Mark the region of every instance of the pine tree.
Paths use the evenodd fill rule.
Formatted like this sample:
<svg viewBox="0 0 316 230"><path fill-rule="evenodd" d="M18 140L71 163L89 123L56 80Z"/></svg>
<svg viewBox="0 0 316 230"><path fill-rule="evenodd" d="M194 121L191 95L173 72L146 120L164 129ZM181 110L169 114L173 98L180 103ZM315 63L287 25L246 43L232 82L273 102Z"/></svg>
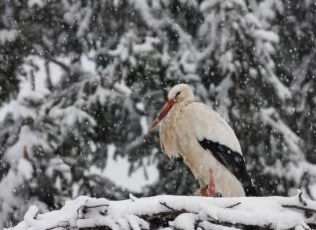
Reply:
<svg viewBox="0 0 316 230"><path fill-rule="evenodd" d="M305 191L310 196L315 200L315 191L313 187L316 179L315 174L315 146L314 142L315 132L315 108L314 104L315 86L315 72L314 68L316 59L315 52L315 34L316 4L312 1L306 1L295 4L294 2L284 1L284 12L280 17L280 23L279 32L281 40L281 46L279 52L280 64L278 67L279 75L287 79L288 84L291 89L293 96L292 104L287 110L286 117L289 125L300 138L301 153L293 160L294 162L291 169L297 173L292 179L294 184L299 184ZM304 162L306 158L307 162Z"/></svg>
<svg viewBox="0 0 316 230"><path fill-rule="evenodd" d="M315 182L315 178L313 154L313 130L314 122L311 107L313 103L311 100L313 93L311 84L313 77L312 62L313 64L313 52L311 48L315 46L313 27L315 15L315 4L309 1L297 3L286 1L281 1L268 0L264 1L252 1L252 7L260 20L264 24L265 28L272 29L279 35L280 39L279 45L276 50L275 60L276 64L276 72L279 78L291 91L291 100L288 100L286 104L282 104L278 117L282 117L283 122L279 124L279 132L286 141L286 145L281 153L278 164L268 172L273 176L276 175L282 179L283 191L292 194L296 192L291 189L301 187L309 196L314 197L313 186ZM273 123L277 126L277 121Z"/></svg>
<svg viewBox="0 0 316 230"><path fill-rule="evenodd" d="M279 39L278 35L263 26L253 13L249 13L247 7L243 2L223 1L205 1L201 4L201 8L205 13L206 17L205 24L201 26L206 46L203 57L206 63L202 65L200 75L208 86L218 111L232 124L240 140L243 151L255 177L263 190L263 194L279 193L284 192L282 186L277 186L280 182L281 177L269 176L270 173L261 173L270 168L274 169L279 160L285 153L287 138L281 129L283 122L279 114L282 109L281 105L285 104L287 99L291 96L289 90L277 76L275 72L275 64L273 56ZM275 191L278 187L282 191Z"/></svg>

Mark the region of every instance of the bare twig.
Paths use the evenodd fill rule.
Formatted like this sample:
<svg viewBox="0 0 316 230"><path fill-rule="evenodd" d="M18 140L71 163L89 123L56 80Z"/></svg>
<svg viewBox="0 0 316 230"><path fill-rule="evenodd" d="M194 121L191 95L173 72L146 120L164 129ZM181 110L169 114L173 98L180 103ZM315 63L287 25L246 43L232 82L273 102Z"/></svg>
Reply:
<svg viewBox="0 0 316 230"><path fill-rule="evenodd" d="M56 226L49 228L44 229L46 230L53 230L51 229L62 228L60 227L67 229L69 229L70 225L68 221L60 223L59 222Z"/></svg>
<svg viewBox="0 0 316 230"><path fill-rule="evenodd" d="M208 219L208 223L209 222L216 225L223 227L223 226L227 227L231 227L239 229L256 230L272 230L272 224L267 224L263 226L251 225L246 224L242 223L235 223L226 221L222 221L214 218L208 215L207 214Z"/></svg>
<svg viewBox="0 0 316 230"><path fill-rule="evenodd" d="M94 208L103 207L107 207L110 205L108 204L104 204L102 205L88 206L83 206L87 209Z"/></svg>
<svg viewBox="0 0 316 230"><path fill-rule="evenodd" d="M68 73L71 73L71 69L65 64L63 62L59 61L48 55L44 55L45 58L50 61L59 66L65 71Z"/></svg>
<svg viewBox="0 0 316 230"><path fill-rule="evenodd" d="M299 206L293 205L280 205L284 208L288 208L301 210L305 212L305 216L308 218L312 216L312 215L316 213L316 210L314 209L307 208Z"/></svg>
<svg viewBox="0 0 316 230"><path fill-rule="evenodd" d="M173 208L167 205L166 202L159 202L159 203L170 210L174 212L175 212L177 211Z"/></svg>
<svg viewBox="0 0 316 230"><path fill-rule="evenodd" d="M237 202L236 204L231 205L225 208L227 208L227 209L235 207L241 204L241 202Z"/></svg>
<svg viewBox="0 0 316 230"><path fill-rule="evenodd" d="M137 197L130 193L129 195L130 201L131 199L134 203L138 198Z"/></svg>
<svg viewBox="0 0 316 230"><path fill-rule="evenodd" d="M302 191L300 189L299 192L298 196L300 203L301 203L305 206L307 206L307 204L304 199L302 195Z"/></svg>

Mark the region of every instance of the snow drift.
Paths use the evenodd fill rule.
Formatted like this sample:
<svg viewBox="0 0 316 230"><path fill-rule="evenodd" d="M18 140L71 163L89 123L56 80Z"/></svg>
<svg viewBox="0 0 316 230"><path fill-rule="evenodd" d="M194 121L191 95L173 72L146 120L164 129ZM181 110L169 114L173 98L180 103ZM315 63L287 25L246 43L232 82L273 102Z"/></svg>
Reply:
<svg viewBox="0 0 316 230"><path fill-rule="evenodd" d="M39 214L37 206L31 206L25 215L24 220L10 230L70 229L82 229L103 227L101 229L127 229L131 230L146 229L181 229L185 230L194 229L243 229L247 228L260 229L310 229L316 226L316 220L314 214L316 211L316 202L303 197L300 191L297 196L291 197L251 197L229 198L219 198L163 195L159 196L144 198L137 198L131 195L129 200L115 201L111 201L104 198L92 198L84 196L79 197L71 201L66 202L65 206L58 210L43 214Z"/></svg>

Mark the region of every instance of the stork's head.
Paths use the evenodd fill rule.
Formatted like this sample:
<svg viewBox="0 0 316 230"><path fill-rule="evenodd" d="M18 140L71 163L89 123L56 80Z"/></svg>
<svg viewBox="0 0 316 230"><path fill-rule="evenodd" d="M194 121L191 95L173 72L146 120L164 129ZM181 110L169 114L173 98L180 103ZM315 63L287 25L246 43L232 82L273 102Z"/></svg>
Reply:
<svg viewBox="0 0 316 230"><path fill-rule="evenodd" d="M173 103L180 103L186 101L194 101L194 95L192 91L192 90L189 85L185 84L180 84L176 85L169 91L168 96L168 101L171 100L175 102Z"/></svg>
<svg viewBox="0 0 316 230"><path fill-rule="evenodd" d="M185 84L178 84L171 89L168 94L168 100L163 107L154 121L149 130L153 130L169 112L173 107L176 103L190 102L195 100L194 97L192 90L189 85Z"/></svg>

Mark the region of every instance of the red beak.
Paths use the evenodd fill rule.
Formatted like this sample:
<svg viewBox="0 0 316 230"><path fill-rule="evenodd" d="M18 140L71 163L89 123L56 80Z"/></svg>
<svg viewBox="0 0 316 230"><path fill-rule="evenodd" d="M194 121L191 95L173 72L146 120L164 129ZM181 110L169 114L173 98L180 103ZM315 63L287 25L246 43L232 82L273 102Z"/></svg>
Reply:
<svg viewBox="0 0 316 230"><path fill-rule="evenodd" d="M174 101L175 100L172 99L168 100L162 108L158 115L152 124L149 130L150 131L152 131L161 121L169 112L173 106L174 105Z"/></svg>

